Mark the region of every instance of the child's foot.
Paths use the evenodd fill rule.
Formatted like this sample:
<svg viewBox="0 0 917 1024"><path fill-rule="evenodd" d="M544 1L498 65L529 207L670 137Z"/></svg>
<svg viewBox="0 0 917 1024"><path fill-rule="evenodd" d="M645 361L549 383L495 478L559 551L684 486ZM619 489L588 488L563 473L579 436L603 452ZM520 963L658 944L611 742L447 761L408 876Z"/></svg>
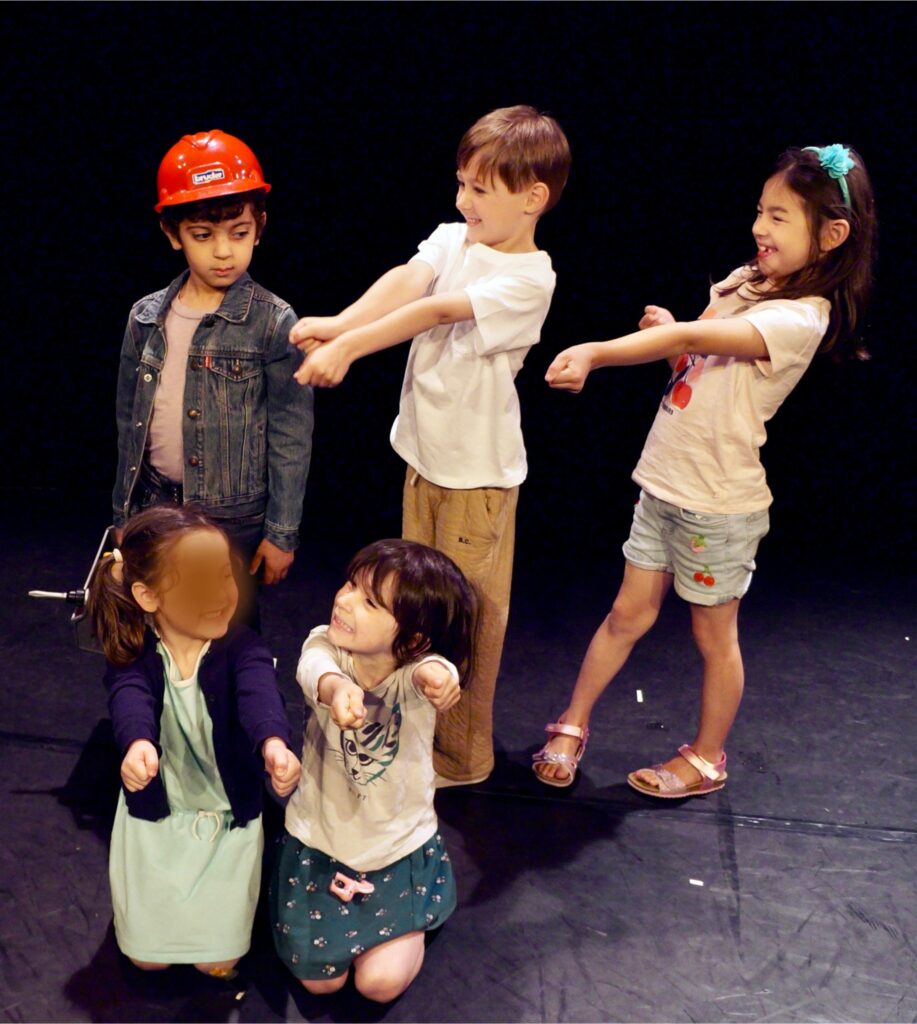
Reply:
<svg viewBox="0 0 917 1024"><path fill-rule="evenodd" d="M702 795L722 789L727 778L725 753L721 752L715 761L709 761L686 744L679 748L679 754L666 762L633 772L628 777L628 783L634 788L647 795L668 798Z"/></svg>
<svg viewBox="0 0 917 1024"><path fill-rule="evenodd" d="M555 722L545 727L550 736L542 749L533 756L533 769L540 780L552 785L561 786L571 784L585 749L588 738L588 729L585 725L579 726L566 721L566 712ZM573 735L563 731L565 727L577 732Z"/></svg>

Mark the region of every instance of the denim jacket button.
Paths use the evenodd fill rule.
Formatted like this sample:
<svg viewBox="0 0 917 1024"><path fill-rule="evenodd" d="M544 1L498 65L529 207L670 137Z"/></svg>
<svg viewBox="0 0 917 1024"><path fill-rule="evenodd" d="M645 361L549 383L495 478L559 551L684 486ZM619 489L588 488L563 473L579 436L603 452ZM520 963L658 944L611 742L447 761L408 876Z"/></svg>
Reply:
<svg viewBox="0 0 917 1024"><path fill-rule="evenodd" d="M200 410L194 408L190 408L187 412L188 417L192 419L197 419L200 415Z"/></svg>
<svg viewBox="0 0 917 1024"><path fill-rule="evenodd" d="M146 373L142 379L146 382L151 382L153 378L152 379L152 374L148 373Z"/></svg>
<svg viewBox="0 0 917 1024"><path fill-rule="evenodd" d="M189 465L197 467L200 463L200 459L197 456L193 455L188 459Z"/></svg>

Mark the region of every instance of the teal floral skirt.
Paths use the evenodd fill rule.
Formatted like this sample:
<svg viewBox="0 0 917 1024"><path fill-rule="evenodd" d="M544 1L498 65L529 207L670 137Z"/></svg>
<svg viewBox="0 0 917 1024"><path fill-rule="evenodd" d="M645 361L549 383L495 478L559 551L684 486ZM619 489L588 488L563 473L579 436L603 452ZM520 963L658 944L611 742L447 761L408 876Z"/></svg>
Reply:
<svg viewBox="0 0 917 1024"><path fill-rule="evenodd" d="M321 980L342 976L356 958L367 950L411 932L433 930L443 923L456 907L456 889L451 864L440 832L411 853L379 871L356 872L322 852L306 846L286 832L279 842L269 895L269 904L275 945L280 958L298 979ZM375 887L372 893L356 892L348 902L330 891L337 872Z"/></svg>

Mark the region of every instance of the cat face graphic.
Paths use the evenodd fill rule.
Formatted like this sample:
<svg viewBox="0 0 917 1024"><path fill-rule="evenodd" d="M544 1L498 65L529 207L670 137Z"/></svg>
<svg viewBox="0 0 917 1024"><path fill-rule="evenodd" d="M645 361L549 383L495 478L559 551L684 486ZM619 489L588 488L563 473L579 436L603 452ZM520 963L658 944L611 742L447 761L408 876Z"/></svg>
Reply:
<svg viewBox="0 0 917 1024"><path fill-rule="evenodd" d="M383 776L388 766L395 760L399 747L399 739L402 717L400 703L395 703L386 720L368 721L358 729L341 730L341 742L345 769L351 782L359 786L367 786ZM383 707L380 711L380 720L387 709Z"/></svg>

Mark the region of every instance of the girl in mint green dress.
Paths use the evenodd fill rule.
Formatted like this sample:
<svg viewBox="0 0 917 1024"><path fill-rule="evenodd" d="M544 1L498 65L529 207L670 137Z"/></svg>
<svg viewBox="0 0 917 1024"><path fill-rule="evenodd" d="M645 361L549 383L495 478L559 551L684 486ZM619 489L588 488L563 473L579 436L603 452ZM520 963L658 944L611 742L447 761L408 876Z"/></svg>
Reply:
<svg viewBox="0 0 917 1024"><path fill-rule="evenodd" d="M115 930L119 947L138 967L153 970L184 962L216 976L226 976L248 949L259 890L263 841L261 809L265 772L280 797L290 793L299 779L300 763L289 748L290 732L270 653L257 635L244 627L229 627L239 599L227 537L193 506L159 505L138 514L126 525L120 547L103 560L90 588L90 610L109 663L106 678L112 722L122 754L122 786L112 835L109 867Z"/></svg>

